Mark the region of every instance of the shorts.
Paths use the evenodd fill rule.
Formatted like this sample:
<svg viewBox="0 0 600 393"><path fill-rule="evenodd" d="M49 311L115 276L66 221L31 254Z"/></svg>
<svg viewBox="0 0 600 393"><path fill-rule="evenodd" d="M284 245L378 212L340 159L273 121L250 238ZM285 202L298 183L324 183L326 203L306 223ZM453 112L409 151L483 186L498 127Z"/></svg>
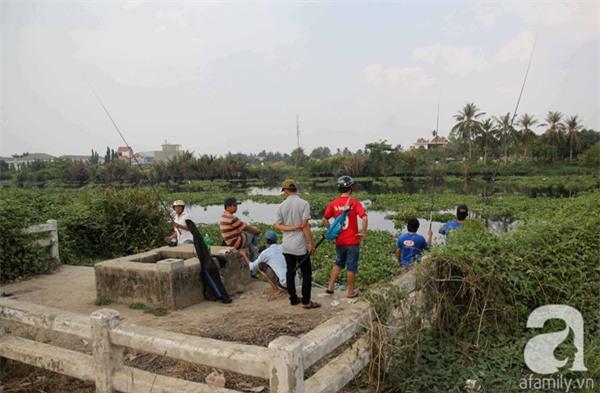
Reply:
<svg viewBox="0 0 600 393"><path fill-rule="evenodd" d="M189 239L185 239L187 240L184 240L182 244L193 244L193 240Z"/></svg>
<svg viewBox="0 0 600 393"><path fill-rule="evenodd" d="M358 269L359 249L359 245L353 246L336 246L336 260L335 264L342 269L347 267L348 272L357 273Z"/></svg>
<svg viewBox="0 0 600 393"><path fill-rule="evenodd" d="M261 262L258 266L259 270L269 277L269 279L276 283L279 287L283 289L287 289L285 286L281 285L281 282L279 278L273 269L265 262Z"/></svg>

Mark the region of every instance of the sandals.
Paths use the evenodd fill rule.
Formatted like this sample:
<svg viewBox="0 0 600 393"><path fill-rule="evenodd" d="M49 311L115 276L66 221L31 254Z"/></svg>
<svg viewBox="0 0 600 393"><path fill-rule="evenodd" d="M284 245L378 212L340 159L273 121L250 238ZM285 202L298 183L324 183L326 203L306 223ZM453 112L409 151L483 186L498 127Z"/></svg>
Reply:
<svg viewBox="0 0 600 393"><path fill-rule="evenodd" d="M303 304L302 307L302 308L307 309L313 309L321 307L321 304L316 302L312 302L311 300L311 302L307 304Z"/></svg>
<svg viewBox="0 0 600 393"><path fill-rule="evenodd" d="M334 291L332 290L327 289L324 291L328 294L333 295L334 293Z"/></svg>
<svg viewBox="0 0 600 393"><path fill-rule="evenodd" d="M358 290L354 290L352 294L350 295L345 296L349 299L355 298L359 296L359 292Z"/></svg>

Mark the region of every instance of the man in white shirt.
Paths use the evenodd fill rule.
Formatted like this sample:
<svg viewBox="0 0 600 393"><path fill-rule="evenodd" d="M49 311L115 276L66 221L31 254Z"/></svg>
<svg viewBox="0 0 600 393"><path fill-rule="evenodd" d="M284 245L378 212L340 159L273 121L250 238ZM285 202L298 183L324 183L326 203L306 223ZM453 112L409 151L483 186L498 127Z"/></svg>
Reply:
<svg viewBox="0 0 600 393"><path fill-rule="evenodd" d="M283 245L277 244L277 234L273 231L267 231L265 234L265 239L267 244L267 248L261 252L257 259L249 264L250 271L254 273L257 269L262 276L266 278L270 285L272 290L269 296L270 299L277 297L283 293L282 289L287 290L286 279L286 274L287 268L282 246Z"/></svg>
<svg viewBox="0 0 600 393"><path fill-rule="evenodd" d="M185 222L186 219L190 219L189 214L185 210L185 205L184 201L180 200L173 201L173 209L175 212L175 217L173 221L173 225L174 231L171 235L165 237L164 240L167 244L173 245L188 244L193 244L193 237L187 226Z"/></svg>

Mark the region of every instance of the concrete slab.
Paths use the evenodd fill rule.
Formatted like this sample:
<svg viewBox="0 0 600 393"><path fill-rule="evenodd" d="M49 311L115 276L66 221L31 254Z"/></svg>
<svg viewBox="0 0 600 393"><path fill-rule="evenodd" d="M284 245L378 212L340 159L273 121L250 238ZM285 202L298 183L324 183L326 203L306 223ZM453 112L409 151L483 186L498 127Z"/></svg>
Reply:
<svg viewBox="0 0 600 393"><path fill-rule="evenodd" d="M145 252L101 262L95 264L96 289L98 298L109 299L113 302L125 304L140 303L150 307L171 310L184 308L203 301L203 288L200 276L201 267L199 261L196 257L192 246L186 244L175 247L163 247ZM243 291L249 283L251 278L249 270L245 265L239 255L232 253L225 247L211 247L211 253L215 259L220 258L221 272L222 278L228 290L233 293Z"/></svg>

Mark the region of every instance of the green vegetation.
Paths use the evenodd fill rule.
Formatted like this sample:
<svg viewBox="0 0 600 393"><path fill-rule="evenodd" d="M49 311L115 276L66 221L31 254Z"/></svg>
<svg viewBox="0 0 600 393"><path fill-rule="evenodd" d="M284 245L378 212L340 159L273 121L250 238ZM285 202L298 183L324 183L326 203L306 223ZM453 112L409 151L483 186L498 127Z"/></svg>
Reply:
<svg viewBox="0 0 600 393"><path fill-rule="evenodd" d="M97 306L101 306L108 305L112 303L112 299L110 297L103 295L104 296L99 296L95 298L94 304Z"/></svg>
<svg viewBox="0 0 600 393"><path fill-rule="evenodd" d="M46 250L32 246L33 236L23 236L22 230L30 225L42 223L51 218L57 219L59 226L59 236L61 259L63 263L74 264L89 264L95 261L129 254L156 247L162 244L162 236L169 231L168 214L159 208L156 198L142 189L83 189L78 191L13 189L0 189L0 230L3 234L0 241L2 246L0 281L12 280L30 275L48 272L48 254Z"/></svg>
<svg viewBox="0 0 600 393"><path fill-rule="evenodd" d="M129 159L119 156L108 147L102 165L98 153L93 151L89 162L57 159L51 162L34 161L21 166L18 170L4 161L0 161L0 179L18 186L35 185L41 187L56 185L78 187L90 184L117 185L131 185L150 182L185 189L185 183L197 180L240 180L259 179L266 183L276 182L286 177L333 177L342 175L382 177L397 176L408 179L430 175L433 161L438 161L443 167L443 174L465 177L506 175L597 174L597 166L590 165L598 162L598 147L600 132L584 128L577 115L566 117L561 112L549 111L543 123L526 113L517 119L510 113L484 118L484 113L473 103L468 103L454 117L456 122L446 139L436 135L434 139L445 146L428 149L406 149L399 145L394 146L386 140L374 141L353 152L346 148L333 152L327 147L319 146L307 155L301 147L289 153L269 152L264 150L258 154L194 155L188 150L171 160L138 167ZM541 127L542 135L534 133L535 126Z"/></svg>
<svg viewBox="0 0 600 393"><path fill-rule="evenodd" d="M586 163L597 158L598 142L584 155L586 164L562 162L539 165L527 160L511 160L516 153L508 147L508 164L441 162L436 167L434 220L447 220L458 203L469 204L472 217L462 230L454 234L446 246L434 247L421 266L430 274L424 291L437 312L430 324L414 330L389 354L390 364L382 390L392 392L462 392L467 379L478 381L485 392L518 392L519 380L530 373L523 362L523 348L528 339L539 332L524 328L527 317L535 307L547 304L568 304L580 310L585 320L587 373L582 375L560 374L573 377L592 377L600 384L600 316L597 310L600 297L600 195L597 169ZM161 209L154 192L148 187L103 187L89 185L76 189L48 188L40 189L7 188L0 190L0 222L2 254L2 281L46 271L39 252L20 231L27 226L53 218L58 220L62 259L67 263L80 264L136 252L162 245L162 236L170 230L167 215ZM364 187L355 193L356 198L371 200L370 210L393 211L398 229L408 216L428 217L431 206L431 169L422 164L424 177L412 176L362 177L355 180ZM234 180L195 180L185 182L170 181L159 185L159 194L167 201L178 199L204 206L219 204L228 196L265 203L280 203L283 196L247 195L247 187L268 187L274 185L254 179ZM361 249L358 285L380 287L398 273L393 236L386 232L370 231ZM334 193L332 176L324 171L321 177L301 178L303 195L311 204L313 217L320 217ZM335 258L334 243L325 241L313 258L315 281L325 285ZM481 222L487 219L519 222L515 230L501 234L487 232ZM379 159L377 168L387 171L386 157L396 152L375 144L363 153ZM208 233L215 245L221 243L218 225L198 225L201 232ZM166 310L149 308L142 304L131 304L130 308L165 316ZM507 150L488 145L487 155L504 159ZM336 160L321 150L307 161ZM566 357L573 351L567 341L557 351ZM383 299L373 299L382 316L387 310ZM473 156L478 154L478 141L474 140L471 147ZM564 327L549 323L546 329L556 331ZM109 298L95 300L98 305L109 304ZM314 235L317 240L323 231L318 228ZM345 159L359 159L349 152ZM461 172L468 165L468 177ZM263 231L271 226L259 224ZM535 141L528 149L535 150Z"/></svg>
<svg viewBox="0 0 600 393"><path fill-rule="evenodd" d="M519 392L519 379L530 374L523 361L523 347L532 335L541 333L525 329L527 317L537 307L547 304L567 304L581 311L585 320L586 336L586 366L590 372L584 374L562 373L570 377L588 377L600 381L600 315L597 310L600 297L600 256L598 242L600 231L600 200L597 193L590 193L574 198L548 201L534 214L524 211L519 217L527 221L515 230L502 236L494 235L470 225L455 234L446 247L435 247L426 263L430 277L425 289L436 310L432 328L422 330L413 337L412 345L394 353L394 365L387 376L390 391L411 392L418 391L437 392L462 391L467 379L476 379L486 392ZM566 343L558 348L558 355L568 356L572 348ZM563 329L560 324L546 326L547 332Z"/></svg>
<svg viewBox="0 0 600 393"><path fill-rule="evenodd" d="M168 315L169 311L163 308L157 308L149 307L143 303L137 302L136 303L132 303L128 306L130 309L137 310L141 310L145 313L151 314L159 317Z"/></svg>

